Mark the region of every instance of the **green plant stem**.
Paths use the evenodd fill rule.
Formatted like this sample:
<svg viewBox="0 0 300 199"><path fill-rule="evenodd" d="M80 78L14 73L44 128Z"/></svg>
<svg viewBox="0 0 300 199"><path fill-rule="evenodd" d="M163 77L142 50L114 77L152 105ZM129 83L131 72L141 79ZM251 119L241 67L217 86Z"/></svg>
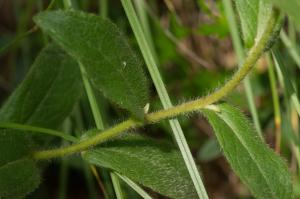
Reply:
<svg viewBox="0 0 300 199"><path fill-rule="evenodd" d="M273 54L273 58L275 65L279 81L282 87L285 88L286 98L290 101L292 102L293 106L297 112L300 117L300 104L299 100L297 96L297 90L295 80L291 77L289 73L283 64L282 59L278 50L274 50L272 54Z"/></svg>
<svg viewBox="0 0 300 199"><path fill-rule="evenodd" d="M100 7L99 10L100 16L104 18L107 18L108 14L108 0L99 0Z"/></svg>
<svg viewBox="0 0 300 199"><path fill-rule="evenodd" d="M157 52L156 54L155 47L153 41L153 37L152 37L150 25L149 25L147 12L145 12L147 6L145 1L143 0L134 0L135 8L136 8L138 17L139 17L140 23L144 31L144 35L146 39L147 42L148 40L148 45L154 59L157 66L158 61Z"/></svg>
<svg viewBox="0 0 300 199"><path fill-rule="evenodd" d="M119 178L114 172L110 172L110 176L112 181L116 196L117 199L123 199L124 197L122 189Z"/></svg>
<svg viewBox="0 0 300 199"><path fill-rule="evenodd" d="M59 175L59 190L58 199L66 199L67 197L68 178L69 162L69 160L64 158L62 158L61 161ZM67 118L64 122L62 126L65 133L69 135L71 131L71 122L70 118ZM65 140L62 140L62 146L64 146L68 144L69 143Z"/></svg>
<svg viewBox="0 0 300 199"><path fill-rule="evenodd" d="M81 73L82 78L85 90L89 101L90 107L92 111L93 116L97 129L102 130L104 130L104 126L103 121L98 104L92 87L87 76L84 66L79 61L79 66ZM108 199L109 198L107 193L102 183L97 170L95 166L94 165L90 165L90 168L94 176L97 181L100 188L103 192L104 196L104 198ZM71 0L64 0L65 8L68 9L72 8L73 7L72 2Z"/></svg>
<svg viewBox="0 0 300 199"><path fill-rule="evenodd" d="M232 2L231 0L223 0L224 8L225 8L225 12L227 16L227 20L229 23L229 25L235 51L237 55L239 62L239 64L241 67L245 58L244 52L241 40L239 35L239 31L233 9ZM257 112L255 105L254 97L252 88L251 83L248 77L245 77L244 81L244 85L246 93L247 100L253 120L256 129L261 138L263 138L260 124Z"/></svg>
<svg viewBox="0 0 300 199"><path fill-rule="evenodd" d="M64 7L67 9L69 9L73 7L72 4L72 0L63 0Z"/></svg>
<svg viewBox="0 0 300 199"><path fill-rule="evenodd" d="M109 197L107 191L106 191L104 186L100 178L100 176L96 167L93 165L85 164L88 165L89 165L90 170L92 173L97 182L97 183L99 187L101 191L102 189L103 194L105 199L109 199Z"/></svg>
<svg viewBox="0 0 300 199"><path fill-rule="evenodd" d="M104 126L103 121L97 101L93 91L93 89L87 77L84 66L80 63L79 62L79 66L81 71L84 87L86 91L92 112L95 122L97 129L102 130L104 130Z"/></svg>
<svg viewBox="0 0 300 199"><path fill-rule="evenodd" d="M66 199L67 187L68 179L67 174L68 176L68 159L63 159L60 166L59 183L59 190L58 199Z"/></svg>
<svg viewBox="0 0 300 199"><path fill-rule="evenodd" d="M245 77L251 69L255 64L264 51L264 48L268 41L276 24L277 12L273 10L273 17L269 20L268 25L260 40L252 47L243 65L233 76L231 80L230 80L223 86L211 94L205 97L176 106L168 109L155 112L146 115L146 119L148 123L152 123L157 122L164 119L175 117L181 114L185 114L196 111L209 105L216 102L222 98L235 88ZM117 125L106 130L88 139L84 140L80 142L67 147L50 150L42 151L37 151L30 155L35 159L48 159L57 157L82 151L87 149L95 145L117 136L128 130L146 125L140 121L133 119L129 119L122 122Z"/></svg>
<svg viewBox="0 0 300 199"><path fill-rule="evenodd" d="M45 134L62 138L68 141L75 142L79 141L78 140L77 138L68 134L58 131L50 129L39 127L28 125L15 123L9 122L0 122L0 128L2 128L20 130L27 133L28 132L40 133Z"/></svg>
<svg viewBox="0 0 300 199"><path fill-rule="evenodd" d="M93 172L90 165L84 161L82 163L81 161L82 171L83 171L86 185L89 197L86 198L93 199L97 199L99 196L97 187L95 185L95 179L97 180L95 176L94 177ZM103 192L104 197L105 199L105 192Z"/></svg>
<svg viewBox="0 0 300 199"><path fill-rule="evenodd" d="M274 114L275 132L275 148L276 152L280 153L281 137L281 116L280 107L279 98L276 85L276 78L274 70L274 65L273 65L271 56L268 52L267 58L268 64L268 72L271 89L273 104Z"/></svg>
<svg viewBox="0 0 300 199"><path fill-rule="evenodd" d="M35 159L46 159L63 156L63 155L70 154L83 151L84 150L90 147L103 142L104 141L116 136L120 134L125 130L129 130L128 129L137 127L143 125L136 120L130 119L119 124L100 133L93 137L80 142L77 144L71 145L71 146L58 149L49 150L36 152L31 155Z"/></svg>
<svg viewBox="0 0 300 199"><path fill-rule="evenodd" d="M121 0L124 9L128 19L138 43L143 56L150 74L155 86L161 102L165 110L173 106L162 79L158 69L157 65L156 57L154 49L154 45L148 44L150 43L151 35L147 24L148 24L146 16L144 12L145 8L145 3L137 3L140 13L142 20L145 24L141 25L133 6L131 0ZM169 122L176 142L179 148L184 161L188 171L194 184L196 190L199 197L204 199L208 198L207 194L202 181L196 165L194 161L182 129L178 120L177 119L173 119L168 121ZM143 31L142 26L144 29Z"/></svg>
<svg viewBox="0 0 300 199"><path fill-rule="evenodd" d="M121 175L118 173L114 172L114 175L118 176L120 178L125 182L132 188L141 196L145 199L152 199L152 197L140 187L138 186L131 180L125 176Z"/></svg>
<svg viewBox="0 0 300 199"><path fill-rule="evenodd" d="M286 116L291 122L292 120L291 116L295 110L300 116L300 114L297 110L296 104L299 104L299 101L297 97L296 98L292 98L292 96L296 96L297 95L295 91L296 90L293 86L294 82L289 79L291 78L285 69L285 67L283 64L280 54L277 49L276 49L272 51L272 55L279 82L281 87L284 88L284 96L286 108ZM290 123L291 127L291 128L293 132L288 136L291 136L289 140L290 140L292 150L294 151L296 160L297 160L297 164L300 171L300 152L299 137L297 136L298 130L296 132L294 131L292 122Z"/></svg>

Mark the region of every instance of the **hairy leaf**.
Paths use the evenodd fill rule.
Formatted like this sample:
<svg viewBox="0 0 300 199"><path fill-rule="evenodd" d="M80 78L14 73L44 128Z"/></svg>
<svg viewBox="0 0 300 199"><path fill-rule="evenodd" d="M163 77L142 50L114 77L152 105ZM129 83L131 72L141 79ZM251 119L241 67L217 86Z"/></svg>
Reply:
<svg viewBox="0 0 300 199"><path fill-rule="evenodd" d="M0 168L0 198L9 199L13 199L24 198L27 194L31 192L39 185L40 181L39 169L38 169L33 161L28 159L21 159L23 160L19 160L12 162L11 162L1 167Z"/></svg>
<svg viewBox="0 0 300 199"><path fill-rule="evenodd" d="M132 180L145 186L150 188L155 191L172 198L184 199L188 198L190 199L197 198L197 195L180 153L167 143L160 143L151 139L145 138L140 136L126 135L126 136L113 140L103 144L96 148L89 151L84 154L84 158L89 162L96 165L114 170L121 174L126 176Z"/></svg>
<svg viewBox="0 0 300 199"><path fill-rule="evenodd" d="M75 61L63 52L57 45L51 44L42 50L32 66L26 77L17 89L13 93L6 102L0 111L0 121L7 121L19 123L23 123L50 128L56 128L62 123L64 119L71 111L74 105L81 95L82 90L81 85L81 77L79 68Z"/></svg>
<svg viewBox="0 0 300 199"><path fill-rule="evenodd" d="M49 45L39 54L29 72L21 84L8 99L0 111L0 121L5 121L29 124L44 127L56 128L62 123L65 118L72 110L75 103L79 98L81 91L81 85L80 72L76 62L67 55L56 45ZM14 170L15 166L12 162L22 158L29 153L36 147L40 147L44 140L48 140L40 136L38 142L29 135L15 130L2 130L0 132L0 167L6 170ZM35 189L38 183L31 183L29 184L25 181L17 181L12 174L11 176L6 176L6 180L10 183L6 187L22 187L22 193L28 193ZM7 195L13 194L16 190L4 188ZM26 168L30 171L30 165ZM36 171L32 170L33 174Z"/></svg>
<svg viewBox="0 0 300 199"><path fill-rule="evenodd" d="M232 106L223 103L222 105L218 106L220 110L217 112L210 110L203 111L205 115L208 119L214 130L217 138L224 152L224 154L235 172L248 187L255 196L262 199L268 198L269 199L290 199L292 192L291 176L288 170L288 168L284 161L269 148L259 137L257 133L252 126L241 112Z"/></svg>
<svg viewBox="0 0 300 199"><path fill-rule="evenodd" d="M92 14L88 14L78 11L52 11L50 12L43 12L34 17L34 21L72 56L81 63L85 68L88 76L95 88L102 91L105 96L123 108L127 109L133 113L137 117L141 119L144 115L143 108L146 104L148 99L148 94L147 81L142 69L142 63L131 49L121 33L113 23L108 20Z"/></svg>
<svg viewBox="0 0 300 199"><path fill-rule="evenodd" d="M259 5L259 0L235 0L236 9L238 13L240 21L242 33L243 33L243 37L246 47L252 47L252 46L254 42L254 38L256 37L257 29L257 20Z"/></svg>
<svg viewBox="0 0 300 199"><path fill-rule="evenodd" d="M268 22L272 16L272 4L268 2L264 1L254 0L246 0L248 1L240 0L235 0L236 9L238 13L240 21L242 33L243 33L243 38L246 48L251 48L255 43L255 42L259 40L264 32L268 24ZM268 50L272 46L274 42L277 38L279 34L279 30L281 29L281 21L282 20L278 19L278 24L273 33L268 44L264 50Z"/></svg>

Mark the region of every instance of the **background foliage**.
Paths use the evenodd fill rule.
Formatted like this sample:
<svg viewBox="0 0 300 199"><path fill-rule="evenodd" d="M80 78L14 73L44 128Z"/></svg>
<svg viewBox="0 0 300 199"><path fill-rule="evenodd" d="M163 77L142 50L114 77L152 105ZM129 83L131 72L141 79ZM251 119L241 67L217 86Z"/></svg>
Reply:
<svg viewBox="0 0 300 199"><path fill-rule="evenodd" d="M49 149L88 139L97 133L96 128L103 130L131 116L140 121L144 120L146 103L150 104L149 112L164 108L166 101L160 101L160 94L156 84L152 84L153 73L148 73L143 60L144 53L127 18L120 1L91 1L79 0L67 1L1 0L0 5L0 98L1 102L0 121L0 151L0 198L52 198L148 198L197 198L197 193L181 155L173 138L174 130L164 121L137 130L98 146L84 153L43 162L33 160L26 155L40 149ZM281 17L277 28L282 28L280 35L275 29L271 42L276 44L262 57L246 80L224 99L228 104L222 104L215 109L208 109L188 117L177 117L210 198L269 198L300 198L300 177L299 122L300 108L298 92L300 59L299 44L299 13L300 5L297 0L289 0L288 4L278 0L253 1L231 0L183 0L145 1L145 7L140 7L142 1L136 0L134 5L153 56L153 63L157 65L171 100L175 104L209 94L231 76L243 62L249 50L261 36L270 17L272 3L289 17ZM9 129L9 124L3 122L12 122L24 125L21 130L30 125L65 132L63 140L48 135ZM74 11L63 11L71 3Z"/></svg>

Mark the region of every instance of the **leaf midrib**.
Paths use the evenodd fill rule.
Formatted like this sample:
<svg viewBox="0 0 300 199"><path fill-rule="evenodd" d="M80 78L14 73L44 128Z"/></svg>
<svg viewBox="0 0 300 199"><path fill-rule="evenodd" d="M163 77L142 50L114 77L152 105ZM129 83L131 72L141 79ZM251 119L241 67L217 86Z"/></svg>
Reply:
<svg viewBox="0 0 300 199"><path fill-rule="evenodd" d="M58 72L57 70L57 75L55 75L55 77L51 82L50 88L46 90L48 91L46 93L39 102L35 109L35 110L30 116L30 117L25 120L25 124L26 123L32 122L30 120L35 116L38 111L43 103L47 98L49 95L49 94L53 88L54 84L55 86L56 81L60 76L63 70L63 68L64 67L60 66Z"/></svg>
<svg viewBox="0 0 300 199"><path fill-rule="evenodd" d="M106 149L104 148L103 152L105 152L105 150L107 150L111 152L120 154L121 155L125 154L126 155L133 159L137 159L138 161L147 162L147 164L151 164L152 166L152 168L157 168L157 164L155 164L155 162L149 160L149 158L144 158L137 155L135 155L132 153L124 153L120 150L116 148L112 148ZM180 174L178 173L178 169L175 168L177 167L172 166L173 169L172 169L177 175L177 177L180 177ZM151 184L151 186L153 186L157 188L159 188L156 183L151 183L153 182L149 181ZM170 167L169 161L164 161L164 165L166 166L167 164L169 169ZM146 185L144 183L135 177L135 179L138 183ZM93 150L92 154L93 153L97 153L95 154L100 155L101 152L99 153L98 154L97 150ZM164 189L165 190L164 194L169 195L171 194L165 193L169 191L168 190ZM165 160L166 159L162 156L161 155L161 159ZM122 172L118 171L119 172L124 174L122 175L127 175ZM185 183L186 181L184 180L183 182ZM97 162L96 158L92 158L95 159ZM99 150L101 151L101 149L97 149ZM159 170L162 171L164 170ZM91 155L90 156L91 158Z"/></svg>
<svg viewBox="0 0 300 199"><path fill-rule="evenodd" d="M236 129L229 124L231 124L230 120L229 122L225 116L223 119L222 115L216 114L219 118L223 120L232 131L236 137L237 137L241 144L246 150L255 164L262 175L266 183L268 188L272 194L273 198L276 199L276 195L273 194L275 194L271 188L269 184L269 182L266 177L262 169L257 162L256 158L248 151L250 151L247 145L235 130L238 130Z"/></svg>

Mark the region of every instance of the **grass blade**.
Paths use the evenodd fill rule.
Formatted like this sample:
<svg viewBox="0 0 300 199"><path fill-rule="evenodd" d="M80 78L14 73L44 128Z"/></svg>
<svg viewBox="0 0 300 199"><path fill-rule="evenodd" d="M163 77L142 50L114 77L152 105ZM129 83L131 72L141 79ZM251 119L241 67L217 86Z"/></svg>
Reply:
<svg viewBox="0 0 300 199"><path fill-rule="evenodd" d="M121 0L126 13L128 19L130 23L137 40L142 53L151 76L159 96L164 108L168 108L172 106L172 104L165 87L158 69L153 53L150 48L145 36L144 31L142 29L136 13L133 7L131 0ZM199 197L203 199L208 198L207 194L193 158L178 120L177 119L173 119L169 121L172 129L173 130L173 134L178 145L182 155Z"/></svg>
<svg viewBox="0 0 300 199"><path fill-rule="evenodd" d="M125 182L139 194L142 198L147 199L152 199L152 197L139 186L131 180L125 176L121 175L120 174L115 172L114 174L121 178L121 179Z"/></svg>

